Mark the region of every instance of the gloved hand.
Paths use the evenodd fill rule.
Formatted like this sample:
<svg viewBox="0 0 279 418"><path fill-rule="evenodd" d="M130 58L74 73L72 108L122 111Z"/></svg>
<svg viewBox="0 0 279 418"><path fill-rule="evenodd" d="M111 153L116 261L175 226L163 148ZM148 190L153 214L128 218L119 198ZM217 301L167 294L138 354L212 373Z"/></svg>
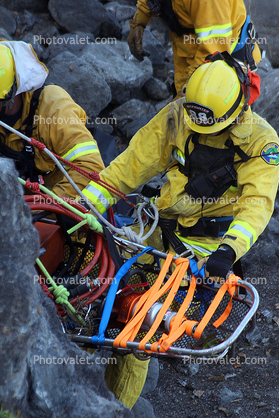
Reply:
<svg viewBox="0 0 279 418"><path fill-rule="evenodd" d="M145 25L135 20L130 20L130 32L127 40L130 51L133 56L140 61L143 61L145 55L146 56L150 56L151 55L147 52L143 50L142 43L143 34L145 27Z"/></svg>
<svg viewBox="0 0 279 418"><path fill-rule="evenodd" d="M227 274L231 267L235 258L235 253L233 249L228 245L223 244L216 251L209 256L206 266L206 270L207 270L210 276L215 276L220 277L226 279Z"/></svg>

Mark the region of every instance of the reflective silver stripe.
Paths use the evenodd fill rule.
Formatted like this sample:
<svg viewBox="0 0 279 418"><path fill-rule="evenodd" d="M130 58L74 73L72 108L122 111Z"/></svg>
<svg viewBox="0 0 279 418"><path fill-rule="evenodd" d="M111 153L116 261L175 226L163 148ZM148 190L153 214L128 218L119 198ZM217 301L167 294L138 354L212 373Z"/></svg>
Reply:
<svg viewBox="0 0 279 418"><path fill-rule="evenodd" d="M109 209L110 205L109 201L107 199L103 193L95 187L93 185L89 184L85 187L86 190L94 196L95 196L97 201L98 199L100 203L107 209ZM97 202L92 202L95 203L99 203Z"/></svg>
<svg viewBox="0 0 279 418"><path fill-rule="evenodd" d="M230 229L229 227L228 234L230 230L234 229L239 231L249 239L250 243L250 249L253 244L253 234L247 230L247 229L240 225L234 224L236 225L233 225Z"/></svg>
<svg viewBox="0 0 279 418"><path fill-rule="evenodd" d="M232 30L232 27L227 27L229 28L217 29L212 29L208 31L200 32L198 32L196 31L198 38L207 38L217 36L225 36L229 34Z"/></svg>
<svg viewBox="0 0 279 418"><path fill-rule="evenodd" d="M211 255L213 251L210 251L198 246L190 244L187 245L189 245L194 249L197 251L198 251L204 254Z"/></svg>
<svg viewBox="0 0 279 418"><path fill-rule="evenodd" d="M93 145L82 146L82 145L75 149L69 154L65 157L63 158L66 159L67 161L71 161L71 160L76 158L80 153L88 151L92 151L97 150L97 146L92 144Z"/></svg>
<svg viewBox="0 0 279 418"><path fill-rule="evenodd" d="M177 150L176 148L173 152L173 158L177 160L177 161L183 165L185 165L185 158L181 155L178 154Z"/></svg>

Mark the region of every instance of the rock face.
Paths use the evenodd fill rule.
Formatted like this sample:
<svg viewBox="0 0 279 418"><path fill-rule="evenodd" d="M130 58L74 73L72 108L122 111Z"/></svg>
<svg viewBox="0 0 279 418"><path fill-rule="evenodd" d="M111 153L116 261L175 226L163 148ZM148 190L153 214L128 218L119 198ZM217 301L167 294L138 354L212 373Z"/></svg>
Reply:
<svg viewBox="0 0 279 418"><path fill-rule="evenodd" d="M48 4L49 11L54 19L64 31L69 32L80 31L91 32L96 36L114 36L117 38L121 37L121 26L115 16L108 12L100 2L93 0L84 0L77 5L76 0L50 0Z"/></svg>
<svg viewBox="0 0 279 418"><path fill-rule="evenodd" d="M39 237L31 222L30 211L24 202L22 189L17 179L17 174L10 160L0 158L0 282L1 345L0 350L0 403L7 409L19 410L24 417L32 418L123 417L133 417L132 413L115 399L105 386L102 368L94 356L88 354L69 341L63 331L52 301L45 295L37 281L34 263L39 251Z"/></svg>
<svg viewBox="0 0 279 418"><path fill-rule="evenodd" d="M142 62L138 62L131 54L126 42L116 42L118 43L106 44L99 44L95 43L89 45L84 48L81 54L81 59L92 66L97 71L103 75L107 83L110 87L112 95L112 102L120 104L126 102L136 94L142 88L145 83L152 75L152 66L149 60L145 60Z"/></svg>
<svg viewBox="0 0 279 418"><path fill-rule="evenodd" d="M85 61L77 57L69 51L65 51L51 60L48 65L50 72L47 82L57 84L64 88L72 97L86 112L90 123L93 119L96 116L111 102L111 90L102 73L97 70ZM84 93L86 90L87 94Z"/></svg>

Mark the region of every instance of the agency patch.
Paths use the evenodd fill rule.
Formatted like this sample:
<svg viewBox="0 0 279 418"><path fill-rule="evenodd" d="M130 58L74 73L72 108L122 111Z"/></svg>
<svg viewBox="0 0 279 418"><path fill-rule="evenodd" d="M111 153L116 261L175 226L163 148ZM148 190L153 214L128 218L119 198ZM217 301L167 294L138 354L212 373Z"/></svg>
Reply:
<svg viewBox="0 0 279 418"><path fill-rule="evenodd" d="M268 143L261 151L261 156L264 161L269 164L277 166L279 163L279 145L275 143Z"/></svg>

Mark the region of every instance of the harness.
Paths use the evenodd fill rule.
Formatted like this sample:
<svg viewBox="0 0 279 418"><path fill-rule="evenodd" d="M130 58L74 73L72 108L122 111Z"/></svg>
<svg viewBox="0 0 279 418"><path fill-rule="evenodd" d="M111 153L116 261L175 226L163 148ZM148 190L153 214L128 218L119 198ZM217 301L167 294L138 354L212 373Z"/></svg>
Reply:
<svg viewBox="0 0 279 418"><path fill-rule="evenodd" d="M240 33L239 40L231 55L236 59L247 63L251 71L255 71L257 69L257 65L254 59L252 54L256 43L258 43L258 35L252 22L251 21L249 14L248 14L245 22L242 28Z"/></svg>
<svg viewBox="0 0 279 418"><path fill-rule="evenodd" d="M179 170L188 178L188 183L184 187L189 196L195 199L200 199L202 208L204 204L212 199L217 199L223 195L223 193L231 187L237 185L237 173L234 167L235 163L246 162L251 158L238 146L234 145L232 140L228 138L225 143L227 149L219 149L200 144L198 140L199 134L195 133L189 135L186 141L184 155L176 149L173 154L174 158L178 161ZM181 236L185 238L191 236L211 237L216 238L223 236L226 232L233 219L232 215L227 217L200 218L194 226L190 227L184 227L177 223L177 219L168 219L160 218L159 223L162 229L164 244L167 249L169 242L178 254L185 253L185 247L174 232L178 228ZM194 148L190 155L189 151L189 144L191 140L194 145ZM239 154L240 160L234 162L235 153Z"/></svg>
<svg viewBox="0 0 279 418"><path fill-rule="evenodd" d="M0 154L15 161L15 165L20 177L24 179L28 179L29 178L31 182L40 182L40 177L43 173L37 169L35 163L35 154L34 147L30 144L23 140L23 147L21 151L17 151L13 150L8 146L1 142L0 143ZM30 138L32 135L34 121L34 117L39 101L39 97L44 87L43 85L40 89L35 90L31 99L29 113L22 125L22 126L26 125L24 132Z"/></svg>

